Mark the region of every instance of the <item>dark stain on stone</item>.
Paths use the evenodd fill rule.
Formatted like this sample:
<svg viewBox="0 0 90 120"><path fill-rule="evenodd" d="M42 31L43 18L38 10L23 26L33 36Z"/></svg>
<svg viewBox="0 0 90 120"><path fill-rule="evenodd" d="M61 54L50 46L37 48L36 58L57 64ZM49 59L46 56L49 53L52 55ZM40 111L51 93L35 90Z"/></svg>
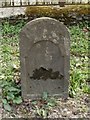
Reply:
<svg viewBox="0 0 90 120"><path fill-rule="evenodd" d="M60 87L57 88L60 89Z"/></svg>
<svg viewBox="0 0 90 120"><path fill-rule="evenodd" d="M37 80L44 79L42 80L53 79L60 79L64 78L63 74L59 73L59 71L55 71L55 72L50 68L51 69L46 69L42 67L41 67L38 69L33 70L33 75L29 77L32 79L36 80L37 78Z"/></svg>

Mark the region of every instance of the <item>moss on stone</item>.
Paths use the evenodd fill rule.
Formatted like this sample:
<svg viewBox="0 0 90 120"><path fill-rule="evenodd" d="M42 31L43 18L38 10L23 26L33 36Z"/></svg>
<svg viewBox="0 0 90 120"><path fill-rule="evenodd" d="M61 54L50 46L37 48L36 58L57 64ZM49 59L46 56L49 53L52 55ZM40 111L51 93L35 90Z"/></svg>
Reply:
<svg viewBox="0 0 90 120"><path fill-rule="evenodd" d="M71 13L75 13L81 15L82 14L86 15L90 14L90 5L67 5L67 6L60 8L48 6L47 7L43 6L37 6L31 7L33 6L28 6L25 11L25 14L28 16L33 16L40 17L45 16L52 17L56 18L63 15L66 16L67 16Z"/></svg>

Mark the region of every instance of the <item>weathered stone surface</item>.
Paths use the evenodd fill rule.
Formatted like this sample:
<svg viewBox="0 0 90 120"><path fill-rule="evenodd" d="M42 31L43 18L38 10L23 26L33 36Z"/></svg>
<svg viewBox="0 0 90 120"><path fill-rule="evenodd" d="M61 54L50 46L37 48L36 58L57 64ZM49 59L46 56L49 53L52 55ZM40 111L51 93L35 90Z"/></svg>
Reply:
<svg viewBox="0 0 90 120"><path fill-rule="evenodd" d="M69 71L70 47L70 38L69 33L67 29L63 24L56 20L51 18L46 17L42 17L31 21L27 24L25 26L21 31L20 36L20 52L21 68L21 72L22 90L22 94L23 98L38 98L43 92L47 92L50 94L48 95L57 96L62 96L67 97L68 95L68 89Z"/></svg>

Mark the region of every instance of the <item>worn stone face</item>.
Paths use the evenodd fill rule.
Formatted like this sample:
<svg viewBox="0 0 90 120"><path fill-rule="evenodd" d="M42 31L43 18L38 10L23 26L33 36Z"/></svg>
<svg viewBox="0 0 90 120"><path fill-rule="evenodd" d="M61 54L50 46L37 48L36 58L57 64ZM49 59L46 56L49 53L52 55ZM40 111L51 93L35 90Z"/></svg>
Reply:
<svg viewBox="0 0 90 120"><path fill-rule="evenodd" d="M23 98L38 98L43 92L47 92L52 96L62 96L67 97L68 95L69 71L70 63L69 65L70 53L70 45L69 47L70 42L70 38L69 33L67 29L63 24L56 20L51 18L46 17L42 17L31 21L27 24L25 26L21 31L20 34L20 52L21 70L21 74L22 90L22 94Z"/></svg>

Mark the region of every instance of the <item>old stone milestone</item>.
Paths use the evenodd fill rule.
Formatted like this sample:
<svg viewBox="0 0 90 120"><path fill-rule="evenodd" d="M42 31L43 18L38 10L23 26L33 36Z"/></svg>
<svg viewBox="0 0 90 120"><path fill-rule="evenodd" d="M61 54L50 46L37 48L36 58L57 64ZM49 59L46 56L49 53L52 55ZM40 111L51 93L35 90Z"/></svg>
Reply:
<svg viewBox="0 0 90 120"><path fill-rule="evenodd" d="M68 95L68 85L69 81L70 57L70 38L69 33L67 29L63 24L56 20L51 18L45 17L41 17L43 18L38 18L34 20L31 21L24 26L20 33L20 51L21 71L21 79L22 97L25 98L39 98L43 92L45 92L49 93L50 96L56 96L67 97Z"/></svg>

